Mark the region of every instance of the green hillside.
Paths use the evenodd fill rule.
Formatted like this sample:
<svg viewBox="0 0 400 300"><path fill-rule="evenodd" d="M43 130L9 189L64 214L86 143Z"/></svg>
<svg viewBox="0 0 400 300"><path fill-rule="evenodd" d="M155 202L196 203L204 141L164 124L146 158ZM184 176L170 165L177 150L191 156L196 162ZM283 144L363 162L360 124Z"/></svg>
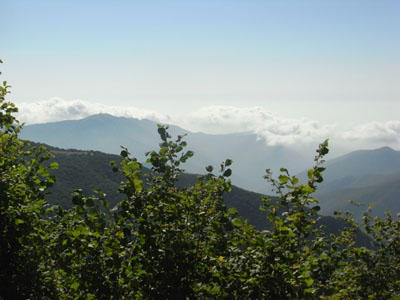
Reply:
<svg viewBox="0 0 400 300"><path fill-rule="evenodd" d="M66 208L72 208L71 194L76 189L81 189L83 194L86 196L92 195L94 190L101 190L106 194L106 198L112 208L123 199L123 195L118 192L119 187L124 178L120 173L113 172L110 163L112 161L121 162L121 157L117 155L109 154L97 151L85 151L73 149L63 149L46 145L45 146L54 156L49 162L57 162L59 166L57 170L52 170L52 173L57 179L54 185L50 188L47 198L51 204L59 204ZM225 205L230 208L236 208L239 214L251 224L260 230L270 228L270 224L266 218L265 212L260 210L263 195L258 193L245 190L233 185L231 192L224 194ZM326 233L337 233L344 227L344 223L332 217L326 216L319 216L318 224L326 226ZM177 186L185 186L194 185L197 180L198 175L186 173L182 173ZM370 240L359 231L357 241L361 245L370 246ZM142 172L147 173L151 171L144 167ZM33 145L41 145L34 142Z"/></svg>
<svg viewBox="0 0 400 300"><path fill-rule="evenodd" d="M106 198L112 207L116 205L123 197L118 191L120 184L125 178L119 173L113 172L109 162L114 161L121 162L121 157L116 155L103 153L98 151L86 151L70 149L67 150L46 145L47 149L56 156L49 161L57 161L59 168L51 172L57 179L54 185L49 189L48 200L53 204L59 204L66 208L72 207L71 196L72 192L76 189L81 189L84 195L89 196L93 194L93 190L101 190L107 195ZM265 228L267 222L264 213L258 209L262 203L261 199L262 195L233 186L231 192L225 195L225 202L228 207L235 207L243 217L247 219L253 224L260 228ZM182 186L193 185L197 180L197 175L184 173L181 176L178 184ZM144 173L150 172L148 168L143 168Z"/></svg>

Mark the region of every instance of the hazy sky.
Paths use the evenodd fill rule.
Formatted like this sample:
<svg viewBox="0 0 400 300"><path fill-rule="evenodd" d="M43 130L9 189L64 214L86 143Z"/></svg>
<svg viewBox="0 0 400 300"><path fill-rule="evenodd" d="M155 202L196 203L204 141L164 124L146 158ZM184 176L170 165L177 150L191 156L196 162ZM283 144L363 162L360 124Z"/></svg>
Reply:
<svg viewBox="0 0 400 300"><path fill-rule="evenodd" d="M354 143L358 141L357 146L372 147L386 144L400 149L400 1L339 0L325 1L298 0L196 1L84 1L62 0L42 1L0 0L0 51L2 78L8 80L13 87L10 99L21 106L21 114L28 123L80 117L93 112L106 111L173 122L190 129L223 132L242 129L281 135L285 141L296 142L291 136L320 138L327 136Z"/></svg>

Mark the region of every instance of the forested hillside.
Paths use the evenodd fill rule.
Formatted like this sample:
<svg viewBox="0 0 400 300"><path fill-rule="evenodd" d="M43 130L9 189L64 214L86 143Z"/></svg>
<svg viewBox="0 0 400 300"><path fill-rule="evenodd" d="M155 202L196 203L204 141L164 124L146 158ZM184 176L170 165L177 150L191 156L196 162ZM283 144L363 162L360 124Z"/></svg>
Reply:
<svg viewBox="0 0 400 300"><path fill-rule="evenodd" d="M105 193L107 201L111 207L115 206L123 199L123 195L118 190L121 183L125 179L122 174L113 172L109 162L113 161L120 162L122 158L116 155L108 154L97 151L86 151L71 149L63 149L54 147L47 145L43 145L55 156L48 161L58 163L58 168L50 172L55 176L56 180L52 187L48 189L49 194L45 197L51 205L61 205L68 210L72 205L71 196L75 189L80 189L85 196L90 196L94 190L100 190ZM267 219L264 212L259 209L262 204L263 195L258 193L245 190L232 185L231 191L223 195L225 205L229 208L233 208L237 209L239 214L251 224L260 230L270 228L271 224ZM345 224L339 220L328 216L318 216L317 224L325 225L327 233L337 233L341 231ZM181 187L195 185L199 175L186 173L181 173L176 185ZM359 245L370 246L370 240L359 230L356 241ZM143 166L142 170L145 175L152 171ZM31 143L31 145L38 147L44 144ZM275 202L276 198L271 197Z"/></svg>

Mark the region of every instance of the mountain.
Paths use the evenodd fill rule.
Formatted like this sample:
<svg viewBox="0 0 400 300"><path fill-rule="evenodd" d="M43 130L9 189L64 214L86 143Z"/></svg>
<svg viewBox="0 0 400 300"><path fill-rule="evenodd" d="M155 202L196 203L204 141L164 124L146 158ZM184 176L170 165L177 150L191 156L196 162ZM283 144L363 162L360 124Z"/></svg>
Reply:
<svg viewBox="0 0 400 300"><path fill-rule="evenodd" d="M216 135L190 132L176 126L169 126L169 132L174 136L187 134L188 150L193 150L196 154L188 163L186 167L190 173L203 173L205 166L210 165L217 166L227 158L234 160L232 180L234 184L240 187L259 192L267 193L271 190L262 178L267 167L276 171L285 166L295 173L312 166L312 153L308 158L301 155L295 150L280 146L268 146L253 133L220 134ZM149 120L140 120L132 118L115 117L107 114L98 114L82 119L31 125L25 126L20 135L23 139L44 143L63 148L71 148L83 150L96 150L108 153L119 154L121 150L120 145L128 147L129 151L140 161L145 161L145 152L157 148L160 140L157 131L157 123Z"/></svg>
<svg viewBox="0 0 400 300"><path fill-rule="evenodd" d="M395 213L400 212L399 195L400 152L387 147L375 150L364 150L356 151L325 162L324 182L317 190L316 196L321 202L322 213L329 215L336 210L352 210L359 220L366 206L358 207L349 206L348 201L351 200L368 205L372 202L376 204L373 213L382 217L387 209ZM312 166L312 154L306 158L293 149L280 146L269 147L253 133L220 134L216 135L191 132L176 126L170 126L169 131L173 136L188 134L185 138L188 144L187 149L195 151L195 155L185 166L188 172L200 174L204 173L204 167L210 164L216 166L227 158L234 160L232 180L233 184L241 188L266 194L271 192L269 185L262 179L266 168L271 168L277 175L277 170L282 167L288 168L292 174ZM20 134L21 138L53 145L62 148L71 148L84 150L89 153L98 153L89 149L108 153L119 154L122 145L128 147L129 151L142 162L146 159L144 153L150 150L158 148L159 139L156 122L131 118L116 117L106 114L99 114L82 119L25 126ZM110 175L98 179L100 172L94 172L90 177L97 178L96 182L100 183ZM308 176L303 172L298 175L303 181ZM93 155L95 159L100 159L100 154ZM109 163L105 159L102 169ZM78 182L84 182L86 178L81 178ZM111 186L110 183L102 186ZM113 189L117 187L114 182Z"/></svg>
<svg viewBox="0 0 400 300"><path fill-rule="evenodd" d="M332 189L319 191L316 195L320 200L323 213L330 214L337 210L348 210L353 212L357 220L361 219L363 213L372 202L374 205L372 212L374 216L384 217L386 211L388 211L395 215L400 212L400 173L376 177L376 182L372 182L367 185L358 186L357 184L351 184L342 189ZM364 205L358 207L350 204L349 200L359 203ZM373 178L369 176L368 179Z"/></svg>
<svg viewBox="0 0 400 300"><path fill-rule="evenodd" d="M47 198L50 203L61 205L66 208L72 207L71 194L75 189L81 189L85 196L89 196L93 194L93 190L101 190L107 195L106 198L112 207L116 205L124 197L118 191L119 185L125 178L119 173L113 172L109 162L113 161L120 162L122 158L118 155L108 154L98 151L86 151L70 149L65 150L60 148L44 145L54 156L49 162L57 161L59 165L58 169L51 172L56 178L56 182L49 190ZM252 220L253 224L259 227L263 227L266 222L265 214L258 209L262 203L260 194L244 190L232 185L232 192L226 194L225 202L227 206L237 208L241 215L247 219ZM182 186L194 184L197 180L197 175L193 174L185 173L180 178L178 184ZM150 169L143 167L143 174L149 173ZM33 145L43 145L41 144L33 143Z"/></svg>
<svg viewBox="0 0 400 300"><path fill-rule="evenodd" d="M134 153L139 160L144 160L144 153L155 147L158 143L159 139L156 132L157 124L153 121L128 118L120 118L105 114L98 114L78 120L68 120L64 121L30 125L24 127L20 135L21 138L33 141L52 145L58 147L67 149L69 148L85 150L96 150L108 153L120 154L121 149L120 145L129 146L130 151ZM177 127L170 127L173 132L179 134L189 133Z"/></svg>
<svg viewBox="0 0 400 300"><path fill-rule="evenodd" d="M352 152L329 161L326 164L325 181L330 182L343 178L344 174L348 177L356 177L365 176L373 174L378 175L383 175L393 173L400 171L400 151L396 151L389 147L385 147L373 150L361 150Z"/></svg>
<svg viewBox="0 0 400 300"><path fill-rule="evenodd" d="M371 214L381 217L385 217L385 211L389 211L395 214L400 212L400 152L387 147L383 147L375 150L363 150L355 151L345 155L329 161L325 163L324 181L317 190L316 196L321 202L322 213L327 214L331 214L336 210L347 210L352 211L355 215L356 219L360 220L364 211L366 210L369 204L374 203L374 208ZM361 206L350 205L349 200L359 203L365 204ZM302 172L299 176L303 181L306 177L306 172Z"/></svg>
<svg viewBox="0 0 400 300"><path fill-rule="evenodd" d="M113 172L110 165L111 161L120 161L121 157L117 155L103 153L99 151L67 149L63 149L46 145L45 146L54 156L49 162L55 161L59 163L59 168L51 172L57 179L54 185L50 189L46 199L52 204L57 204L67 208L72 207L71 194L75 189L81 189L84 195L89 196L93 194L93 190L100 189L106 194L106 198L112 208L124 197L118 191L119 185L125 178L119 173ZM269 224L267 220L264 212L259 209L262 204L262 194L248 191L232 185L232 190L224 195L224 201L227 206L236 208L241 216L246 219L253 225L260 230L269 228ZM330 216L320 216L318 223L325 226L327 233L336 233L345 226L344 223ZM197 180L197 175L194 174L184 173L179 180L178 185L184 186L194 184ZM361 245L370 246L370 239L360 232L357 237L357 242ZM143 166L143 173L147 173L151 171ZM37 146L42 144L32 143Z"/></svg>
<svg viewBox="0 0 400 300"><path fill-rule="evenodd" d="M70 149L67 150L47 145L44 146L55 156L49 162L57 161L60 167L50 173L56 177L56 182L49 190L47 198L50 203L61 205L66 208L72 207L71 194L75 189L81 189L85 196L89 196L93 194L93 190L101 190L106 194L106 198L112 207L116 205L124 197L118 191L119 185L125 178L119 173L113 172L109 162L113 161L120 162L122 158L118 155L108 154L98 151L86 151ZM225 204L229 207L235 207L243 217L251 221L251 223L259 228L265 228L266 220L265 213L258 209L262 203L262 195L232 186L232 192L225 194ZM184 173L179 180L178 185L184 186L194 184L197 180L198 175L186 173ZM150 172L149 168L143 167L143 174ZM34 142L33 145L41 145Z"/></svg>

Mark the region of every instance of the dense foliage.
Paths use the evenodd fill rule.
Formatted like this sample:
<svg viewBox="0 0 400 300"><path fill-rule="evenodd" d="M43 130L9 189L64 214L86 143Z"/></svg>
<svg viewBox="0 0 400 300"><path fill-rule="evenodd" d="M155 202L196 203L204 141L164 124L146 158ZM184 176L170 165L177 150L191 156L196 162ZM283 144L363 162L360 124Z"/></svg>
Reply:
<svg viewBox="0 0 400 300"><path fill-rule="evenodd" d="M121 152L121 161L112 163L112 169L125 177L119 188L124 198L111 210L104 193L99 190L89 198L77 189L72 196L73 208L48 207L44 196L55 179L48 172L57 167L57 163L45 164L50 155L42 148L28 147L28 142L23 142L17 137L21 127L13 115L17 110L12 103L4 101L9 88L5 81L0 91L0 299L259 299L400 299L400 222L389 215L385 220L365 216L365 230L373 239L374 247L370 249L357 246L354 239L358 227L350 214L338 215L349 225L338 235L327 235L316 225L318 201L312 197L318 183L322 181L323 157L328 151L327 142L322 143L317 151L314 168L308 172L308 183L302 184L284 168L276 180L268 170L264 178L274 185L279 198L276 202L264 197L262 209L271 225L271 230L258 230L244 221L234 208L226 209L222 196L230 191L231 159L223 162L216 176L211 165L206 168L207 174L198 178L195 184L187 186L178 185L177 180L182 172L181 165L194 154L185 150L186 143L180 135L174 141L164 126L157 128L161 141L159 150L147 153L147 162L152 165L152 172L143 174L141 165L125 148Z"/></svg>

